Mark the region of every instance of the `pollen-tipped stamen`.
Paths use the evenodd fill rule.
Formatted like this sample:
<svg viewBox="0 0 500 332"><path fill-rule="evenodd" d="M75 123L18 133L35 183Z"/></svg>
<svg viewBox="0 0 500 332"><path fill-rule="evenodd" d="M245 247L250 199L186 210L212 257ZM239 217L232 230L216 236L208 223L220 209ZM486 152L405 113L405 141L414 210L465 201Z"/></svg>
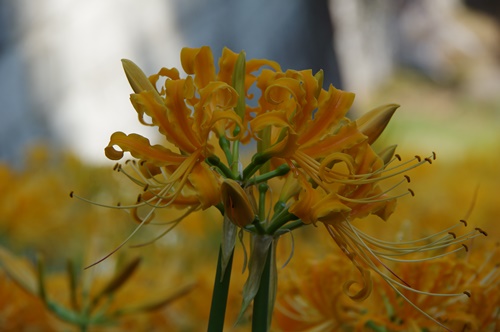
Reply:
<svg viewBox="0 0 500 332"><path fill-rule="evenodd" d="M362 204L364 203L381 202L390 200L408 195L408 192L413 196L412 192L410 188L407 192L396 196L391 196L385 197L381 200L377 200L377 198L381 197L387 194L402 184L407 180L402 180L397 183L391 187L383 191L372 196L355 199L357 203L361 203ZM354 199L347 197L340 195L338 195L338 197L347 201L351 199L351 202L354 202Z"/></svg>
<svg viewBox="0 0 500 332"><path fill-rule="evenodd" d="M157 236L150 240L146 242L140 243L141 244L130 245L131 248L136 248L145 246L153 243L160 239L167 234L173 229L186 217L193 212L197 211L199 209L193 209L189 208L184 214L179 217L175 219L165 223L161 223L162 224L171 224L171 226ZM159 225L160 223L156 223L154 224Z"/></svg>
<svg viewBox="0 0 500 332"><path fill-rule="evenodd" d="M380 260L362 240L349 222L346 229L352 232L341 232L348 235L354 245L358 248L357 252L362 254L358 256L369 266L387 282L389 286L395 290L404 300L421 313L447 330L452 331L428 314L405 296L402 293L397 287L398 286L413 292L435 296L442 296L457 297L467 295L466 293L437 294L414 289L398 276L384 264ZM389 271L395 277L402 282L400 282L383 273L371 259L367 255L363 249L370 253L372 257ZM358 241L355 240L354 236L357 236Z"/></svg>
<svg viewBox="0 0 500 332"><path fill-rule="evenodd" d="M323 180L328 183L338 183L354 185L360 185L373 183L388 179L400 174L404 173L421 165L428 162L432 157L423 158L416 156L415 158L402 163L393 167L387 167L398 158L394 158L382 167L370 173L356 174L347 174L338 172L324 167L318 166L318 172L321 171ZM416 160L418 162L402 169L399 169L411 163Z"/></svg>

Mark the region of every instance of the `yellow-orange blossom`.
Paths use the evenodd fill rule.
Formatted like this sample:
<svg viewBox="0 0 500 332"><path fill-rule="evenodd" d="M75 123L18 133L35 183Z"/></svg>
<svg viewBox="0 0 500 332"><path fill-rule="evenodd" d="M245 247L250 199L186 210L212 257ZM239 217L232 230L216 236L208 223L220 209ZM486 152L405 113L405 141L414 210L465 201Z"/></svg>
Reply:
<svg viewBox="0 0 500 332"><path fill-rule="evenodd" d="M157 127L169 146L154 145L144 136L114 132L105 151L108 158L119 161L127 151L138 160L128 163L132 172L116 166L143 189L136 203L118 208L130 208L135 219L143 224L150 221L156 208L170 207L185 208L188 212L217 206L235 226L252 234L277 237L284 232L309 224L323 223L331 237L360 271L364 282L361 288L352 293L351 286L356 282L348 281L343 289L353 300L364 300L372 290L371 271L375 271L395 289L411 287L388 269L383 260L436 248L451 247L477 235L478 231L453 239L446 231L430 238L425 245L399 244L379 241L360 231L352 224L355 219L374 213L386 221L394 209L397 198L413 193L410 189L399 191L395 188L409 182L409 177L403 174L406 170L434 161L435 155L403 162L395 152L395 145L377 153L371 146L385 128L398 106L391 104L374 109L355 122L346 117L355 95L329 86L324 90L322 71L315 75L309 70L283 72L277 63L267 60L249 60L241 73L236 67L238 55L225 48L222 54L217 75L212 54L208 46L194 49L184 48L181 53L181 63L188 76L182 79L177 69L162 68L158 73L147 78L139 68L129 60L123 60L124 69L134 92L131 101L142 124ZM275 212L265 216L249 206L248 202L257 200L249 190L237 190L236 186L246 189L272 178L285 180ZM250 165L241 165L238 146L254 141L258 143ZM254 83L260 93L256 107L239 101L253 99L250 89ZM381 189L380 182L398 176L402 180L388 189ZM288 166L291 171L286 174L277 172L280 166ZM138 213L139 207L150 208L144 216ZM241 81L243 87L238 92L234 81ZM228 193L242 197L230 198ZM225 190L221 193L223 182Z"/></svg>

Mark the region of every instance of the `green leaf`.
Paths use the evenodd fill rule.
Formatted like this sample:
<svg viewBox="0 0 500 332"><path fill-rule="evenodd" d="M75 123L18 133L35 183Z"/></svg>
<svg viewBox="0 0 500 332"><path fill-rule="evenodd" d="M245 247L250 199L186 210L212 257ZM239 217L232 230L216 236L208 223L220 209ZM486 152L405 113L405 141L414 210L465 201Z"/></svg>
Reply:
<svg viewBox="0 0 500 332"><path fill-rule="evenodd" d="M142 258L138 257L133 260L121 268L121 270L116 273L111 280L109 280L105 287L95 296L92 303L95 304L104 296L110 295L122 286L132 275L137 268Z"/></svg>
<svg viewBox="0 0 500 332"><path fill-rule="evenodd" d="M273 236L269 235L252 234L252 246L249 267L249 275L243 289L243 297L242 306L237 321L239 321L250 304L255 297L259 289L262 274L266 265L267 257L273 241Z"/></svg>
<svg viewBox="0 0 500 332"><path fill-rule="evenodd" d="M225 213L223 224L223 230L221 248L222 252L221 271L221 282L224 275L235 246L238 227L234 225L227 215Z"/></svg>

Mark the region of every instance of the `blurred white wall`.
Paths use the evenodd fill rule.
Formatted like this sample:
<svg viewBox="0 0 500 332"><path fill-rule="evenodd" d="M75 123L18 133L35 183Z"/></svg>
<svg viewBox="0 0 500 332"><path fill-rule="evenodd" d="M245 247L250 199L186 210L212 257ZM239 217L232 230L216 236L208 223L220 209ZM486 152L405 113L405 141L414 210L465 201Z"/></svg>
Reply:
<svg viewBox="0 0 500 332"><path fill-rule="evenodd" d="M135 1L131 0L46 0L42 1L16 0L14 4L17 24L15 35L16 41L16 65L23 67L26 76L25 91L32 93L33 111L44 113L50 118L49 131L55 133L54 139L63 147L71 148L89 162L102 162L105 158L102 152L108 141L111 133L118 130L129 132L144 132L144 127L140 126L127 98L131 91L122 69L120 59L128 57L143 67L146 72L152 73L160 68L151 68L151 63L175 66L180 63L178 52L182 44L173 23L169 2L160 0ZM9 91L11 98L16 99L23 98L23 91ZM10 83L2 81L3 86Z"/></svg>

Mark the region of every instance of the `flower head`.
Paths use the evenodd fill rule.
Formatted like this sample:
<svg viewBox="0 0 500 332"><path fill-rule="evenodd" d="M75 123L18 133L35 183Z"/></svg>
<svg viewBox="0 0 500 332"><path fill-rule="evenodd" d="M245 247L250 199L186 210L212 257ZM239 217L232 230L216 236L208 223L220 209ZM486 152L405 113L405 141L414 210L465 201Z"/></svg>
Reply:
<svg viewBox="0 0 500 332"><path fill-rule="evenodd" d="M115 167L142 188L136 203L118 207L129 209L140 225L151 222L155 209L169 207L184 209L186 214L213 206L217 207L223 216L220 272L223 277L230 262L238 233L243 244L243 232L250 234L251 251L248 278L243 291L243 312L258 292L263 271L268 271L267 284L275 285L276 272L266 264L275 264L274 249L279 237L301 227L322 224L332 239L360 273L360 279L345 282L343 289L345 294L355 301L365 300L373 290L372 273L378 274L396 293L405 298L400 288L419 292L390 269L388 262L408 262L425 261L468 249L462 242L485 233L477 229L458 236L454 233L461 223L422 239L403 242L382 241L363 232L354 225L355 220L374 215L386 221L393 211L398 198L414 194L411 189L399 189L411 181L406 171L424 164L432 164L436 155L403 161L395 152L395 145L378 152L372 147L399 106L388 104L374 109L355 121L346 116L355 95L330 86L323 90L323 72L287 70L283 72L277 63L267 60L246 60L243 52L237 55L225 48L220 59L218 74L209 47L194 48L184 48L181 53L181 64L187 76L183 79L177 69L164 68L148 78L132 61L123 60L125 72L134 92L130 98L142 124L157 127L167 144L153 144L146 138L137 134L114 133L105 149L106 157L119 161L127 151L136 159ZM248 147L252 157L251 162L243 166L240 156L240 146L253 141L257 144ZM256 106L247 105L247 100L254 98L249 89L254 85L260 92ZM435 253L423 258L416 258L412 255L429 252ZM261 297L273 304L273 290L271 286L271 297ZM408 303L423 313L419 306L407 299ZM171 221L174 227L182 217Z"/></svg>
<svg viewBox="0 0 500 332"><path fill-rule="evenodd" d="M131 95L131 101L138 114L140 122L145 125L156 126L169 143L175 147L174 151L161 145L152 145L147 138L134 134L127 135L118 131L113 134L105 151L107 157L113 160L121 159L126 150L134 157L140 159L138 163L132 162L133 174L128 174L132 180L144 188L144 192L134 207L142 206L163 207L173 205L205 209L220 202L218 177L203 161L214 153L211 134L220 135L229 122L242 126L241 120L233 110L237 100L237 94L231 86L224 82L214 82L215 71L210 67L199 66L200 62L212 62L211 53L208 48L203 48L194 56L186 56L182 58L184 67L195 68L193 75L181 80L176 69L163 69L157 74L148 79L137 66L128 60L123 60L124 69L135 93ZM159 78L165 78L164 85L157 90L156 85ZM146 122L145 116L151 117L151 123Z"/></svg>

